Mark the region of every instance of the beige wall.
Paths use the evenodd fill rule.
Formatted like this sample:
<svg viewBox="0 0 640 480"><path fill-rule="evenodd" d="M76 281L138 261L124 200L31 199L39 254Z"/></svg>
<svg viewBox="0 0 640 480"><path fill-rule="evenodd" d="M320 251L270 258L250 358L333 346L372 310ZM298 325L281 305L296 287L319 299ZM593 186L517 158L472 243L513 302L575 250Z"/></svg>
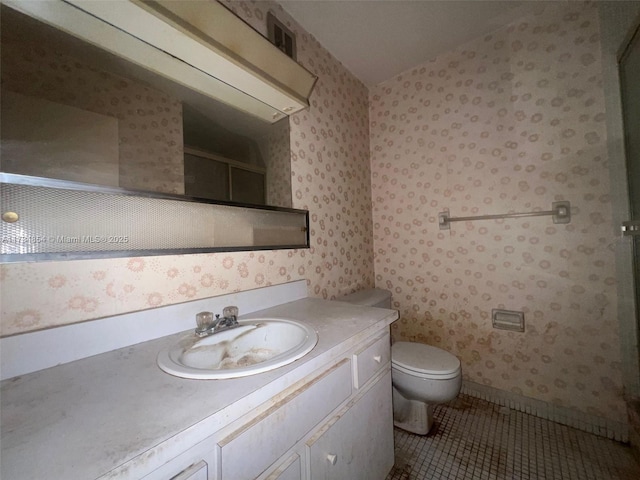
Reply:
<svg viewBox="0 0 640 480"><path fill-rule="evenodd" d="M246 252L211 254L2 265L0 269L2 318L2 336L186 301L300 279L307 279L311 296L326 298L374 285L373 264L368 121L368 90L310 36L294 25L290 25L298 34L298 61L320 77L311 99L312 108L291 118L292 178L293 206L309 210L311 221L311 248L303 250ZM266 25L266 13L271 4L234 2L233 6L242 17Z"/></svg>
<svg viewBox="0 0 640 480"><path fill-rule="evenodd" d="M391 328L395 339L420 341L444 348L461 357L465 379L621 422L627 421L622 394L621 363L616 306L616 280L612 216L597 5L560 3L548 6L543 13L526 18L406 72L371 90L370 110L376 286L391 289L402 319ZM550 209L553 201L570 200L574 216L570 225L554 225L549 217L453 224L450 231L438 230L437 213L450 208L451 217ZM492 329L490 316L493 308L525 311L526 333L515 333Z"/></svg>

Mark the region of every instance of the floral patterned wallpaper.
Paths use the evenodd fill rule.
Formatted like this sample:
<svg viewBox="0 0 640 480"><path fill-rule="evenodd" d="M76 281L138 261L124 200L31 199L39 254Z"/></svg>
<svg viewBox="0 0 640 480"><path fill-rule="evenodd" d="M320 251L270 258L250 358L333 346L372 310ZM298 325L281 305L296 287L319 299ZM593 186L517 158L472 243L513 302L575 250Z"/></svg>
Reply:
<svg viewBox="0 0 640 480"><path fill-rule="evenodd" d="M275 124L274 128L266 135L258 140L258 145L267 170L266 177L266 204L291 208L292 204L291 173L291 165L289 147L289 123L288 119L283 119Z"/></svg>
<svg viewBox="0 0 640 480"><path fill-rule="evenodd" d="M393 338L434 344L455 354L462 360L464 379L625 423L617 323L612 218L597 6L593 3L561 2L408 71L372 89L370 110L375 264L376 286L391 289L402 319L392 327ZM450 231L438 229L438 213L448 208L452 217L551 209L552 201L570 200L573 216L570 225L553 224L550 217L452 223ZM495 307L525 312L526 330L523 334L492 329L491 312Z"/></svg>
<svg viewBox="0 0 640 480"><path fill-rule="evenodd" d="M279 6L270 2L229 2L231 8L262 32L266 32L266 13L271 8L298 36L298 61L320 78L311 97L311 108L290 118L291 160L291 178L294 208L309 209L311 248L302 250L247 252L55 262L8 264L0 266L1 331L4 336L228 293L307 278L310 296L329 298L374 285L369 151L368 90L311 36L294 24Z"/></svg>

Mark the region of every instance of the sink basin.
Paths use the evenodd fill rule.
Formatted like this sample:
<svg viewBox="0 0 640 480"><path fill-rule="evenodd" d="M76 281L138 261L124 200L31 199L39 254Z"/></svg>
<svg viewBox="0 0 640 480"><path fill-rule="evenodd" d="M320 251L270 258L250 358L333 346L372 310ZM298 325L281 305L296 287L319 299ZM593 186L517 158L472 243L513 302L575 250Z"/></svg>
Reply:
<svg viewBox="0 0 640 480"><path fill-rule="evenodd" d="M265 318L239 321L240 326L202 338L192 334L185 336L174 346L164 349L158 354L157 361L158 366L167 373L184 378L199 379L226 379L247 376L265 372L288 364L304 356L314 348L318 339L317 333L311 328L301 323L289 320Z"/></svg>

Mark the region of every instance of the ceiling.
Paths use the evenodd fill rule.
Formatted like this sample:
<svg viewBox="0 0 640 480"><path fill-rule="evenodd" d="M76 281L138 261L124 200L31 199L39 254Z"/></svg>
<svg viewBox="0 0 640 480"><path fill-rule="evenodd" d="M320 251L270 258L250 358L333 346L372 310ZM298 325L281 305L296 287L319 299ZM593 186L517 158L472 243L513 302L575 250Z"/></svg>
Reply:
<svg viewBox="0 0 640 480"><path fill-rule="evenodd" d="M423 63L466 42L495 30L540 7L547 2L541 1L444 0L278 0L284 9L340 61L343 65L368 86L379 84L408 69Z"/></svg>

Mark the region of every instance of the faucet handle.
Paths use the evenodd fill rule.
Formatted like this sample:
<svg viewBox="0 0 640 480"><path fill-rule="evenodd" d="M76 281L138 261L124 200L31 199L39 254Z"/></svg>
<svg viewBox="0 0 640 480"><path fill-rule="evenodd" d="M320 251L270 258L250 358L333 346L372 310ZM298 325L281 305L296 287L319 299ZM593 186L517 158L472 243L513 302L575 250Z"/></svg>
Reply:
<svg viewBox="0 0 640 480"><path fill-rule="evenodd" d="M237 319L237 318L239 314L239 310L237 306L228 306L223 309L223 317Z"/></svg>
<svg viewBox="0 0 640 480"><path fill-rule="evenodd" d="M213 326L214 320L213 313L204 311L197 314L196 315L197 331L205 331Z"/></svg>

